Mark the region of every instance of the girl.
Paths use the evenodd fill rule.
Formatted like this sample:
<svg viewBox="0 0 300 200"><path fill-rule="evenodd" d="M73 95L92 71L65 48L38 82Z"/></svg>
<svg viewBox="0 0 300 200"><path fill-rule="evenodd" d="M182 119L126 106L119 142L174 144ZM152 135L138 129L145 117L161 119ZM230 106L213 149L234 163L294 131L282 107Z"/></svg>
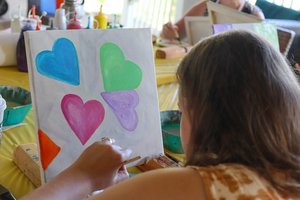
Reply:
<svg viewBox="0 0 300 200"><path fill-rule="evenodd" d="M300 199L300 88L293 73L279 52L268 43L256 35L243 31L232 31L207 38L199 43L182 61L177 72L180 88L179 106L182 112L181 127L181 136L187 160L185 168L170 168L146 172L110 187L127 173L122 164L129 156L128 150L123 150L108 142L98 142L87 148L76 162L47 184L28 195L22 200L69 199L81 199L94 190L108 188L98 195L90 199L118 199L127 200L141 199L145 200L160 199L210 200L219 199Z"/></svg>

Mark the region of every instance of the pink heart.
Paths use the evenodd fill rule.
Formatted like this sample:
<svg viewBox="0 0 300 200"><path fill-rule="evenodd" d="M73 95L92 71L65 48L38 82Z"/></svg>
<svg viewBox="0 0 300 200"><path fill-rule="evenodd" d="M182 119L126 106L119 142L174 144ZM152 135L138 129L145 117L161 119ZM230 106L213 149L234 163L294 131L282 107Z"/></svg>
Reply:
<svg viewBox="0 0 300 200"><path fill-rule="evenodd" d="M80 97L73 94L69 94L64 96L61 102L61 108L66 120L73 131L83 145L85 144L94 133L96 129L100 126L104 118L105 112L103 105L99 101L95 100L91 100L84 103Z"/></svg>

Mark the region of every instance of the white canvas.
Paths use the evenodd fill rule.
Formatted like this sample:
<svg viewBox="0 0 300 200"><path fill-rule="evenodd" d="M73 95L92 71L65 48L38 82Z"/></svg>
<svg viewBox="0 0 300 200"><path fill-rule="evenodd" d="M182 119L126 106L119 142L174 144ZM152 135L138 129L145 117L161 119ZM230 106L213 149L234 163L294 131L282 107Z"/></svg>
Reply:
<svg viewBox="0 0 300 200"><path fill-rule="evenodd" d="M129 148L133 150L133 156L140 156L144 158L161 154L163 149L159 116L159 110L156 85L153 50L151 40L151 33L149 29L116 29L114 30L78 30L56 31L31 31L25 33L26 48L30 79L36 130L42 130L60 149L58 153L45 168L46 181L52 178L72 163L86 147L103 137L110 137L115 139L117 144L124 148ZM130 165L134 165L142 161L140 160Z"/></svg>
<svg viewBox="0 0 300 200"><path fill-rule="evenodd" d="M274 48L278 49L279 51L279 43L277 31L277 28L275 24L269 23L263 22L265 23L251 23L231 24L214 24L213 27L213 33L215 34L223 32L229 30L245 30L253 32L261 36L262 37L274 46Z"/></svg>
<svg viewBox="0 0 300 200"><path fill-rule="evenodd" d="M211 35L212 35L212 25L210 22L210 18L205 16L206 17L200 16L188 16L184 18L185 24L185 29L186 31L189 44L194 45L202 39Z"/></svg>

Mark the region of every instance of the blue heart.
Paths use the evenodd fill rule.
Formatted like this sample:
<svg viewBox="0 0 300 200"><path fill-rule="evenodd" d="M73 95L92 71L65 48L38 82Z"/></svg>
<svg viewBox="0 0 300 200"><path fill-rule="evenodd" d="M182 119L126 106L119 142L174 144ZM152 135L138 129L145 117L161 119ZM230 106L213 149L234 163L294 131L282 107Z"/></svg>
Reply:
<svg viewBox="0 0 300 200"><path fill-rule="evenodd" d="M39 53L36 57L36 63L37 71L41 74L47 77L73 85L79 85L80 83L79 70L78 59L75 47L73 43L69 40L65 38L61 38L56 40L51 51L46 50Z"/></svg>

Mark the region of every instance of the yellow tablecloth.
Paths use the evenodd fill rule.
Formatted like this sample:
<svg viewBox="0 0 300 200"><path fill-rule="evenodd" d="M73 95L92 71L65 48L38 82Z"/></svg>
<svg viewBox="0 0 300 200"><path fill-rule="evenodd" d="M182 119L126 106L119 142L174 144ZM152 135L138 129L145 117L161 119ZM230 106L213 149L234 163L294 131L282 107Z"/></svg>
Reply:
<svg viewBox="0 0 300 200"><path fill-rule="evenodd" d="M13 162L13 152L16 146L20 144L32 143L36 143L36 138L34 132L34 126L33 111L31 110L24 121L25 125L4 131L2 141L0 147L0 184L4 186L8 189L18 198L33 190L35 187L23 173L18 168ZM178 85L176 82L176 78L175 74L179 59L175 59L173 60L156 60L156 71L158 91L160 110L166 110L177 109L177 103ZM0 85L10 85L22 87L29 90L30 89L29 84L28 74L26 73L19 72L16 67L0 67Z"/></svg>

